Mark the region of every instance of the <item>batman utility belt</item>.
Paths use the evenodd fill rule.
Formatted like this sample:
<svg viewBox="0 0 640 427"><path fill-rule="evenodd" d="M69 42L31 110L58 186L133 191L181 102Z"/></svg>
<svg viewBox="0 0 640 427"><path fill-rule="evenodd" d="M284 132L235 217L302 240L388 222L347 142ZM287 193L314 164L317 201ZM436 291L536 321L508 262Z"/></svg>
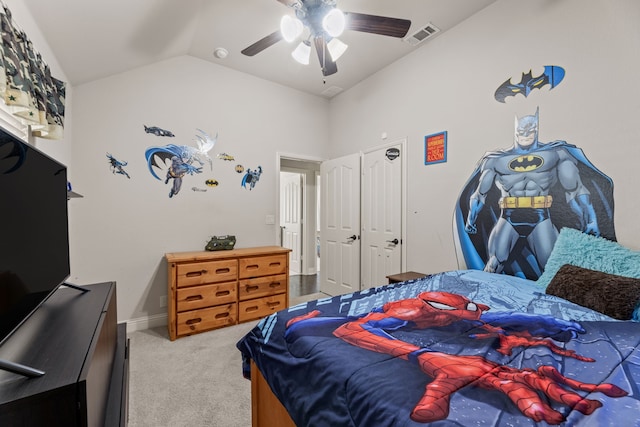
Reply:
<svg viewBox="0 0 640 427"><path fill-rule="evenodd" d="M550 208L552 204L552 195L547 195L545 196L536 196L504 197L500 198L498 204L501 209L530 208L538 209L545 208Z"/></svg>

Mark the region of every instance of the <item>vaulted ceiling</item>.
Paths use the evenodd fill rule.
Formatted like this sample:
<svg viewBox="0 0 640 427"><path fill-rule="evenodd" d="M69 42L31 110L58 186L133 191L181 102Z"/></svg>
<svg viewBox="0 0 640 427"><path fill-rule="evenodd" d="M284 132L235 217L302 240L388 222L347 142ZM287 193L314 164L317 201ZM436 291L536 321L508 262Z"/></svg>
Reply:
<svg viewBox="0 0 640 427"><path fill-rule="evenodd" d="M251 58L240 53L243 49L278 29L281 17L285 14L294 15L293 10L277 0L114 0L107 1L68 0L23 0L29 9L72 85L78 85L158 61L181 55L189 55L316 95L330 97L349 88L393 62L430 42L443 33L495 1L489 0L337 0L337 6L344 11L408 19L412 22L407 37L430 24L441 31L414 46L403 39L355 31L347 31L339 38L350 47L337 62L338 72L325 78L322 74L318 58L313 54L309 65L302 65L294 61L290 54L297 44L280 41ZM217 58L213 52L219 48L224 48L229 54L224 58Z"/></svg>

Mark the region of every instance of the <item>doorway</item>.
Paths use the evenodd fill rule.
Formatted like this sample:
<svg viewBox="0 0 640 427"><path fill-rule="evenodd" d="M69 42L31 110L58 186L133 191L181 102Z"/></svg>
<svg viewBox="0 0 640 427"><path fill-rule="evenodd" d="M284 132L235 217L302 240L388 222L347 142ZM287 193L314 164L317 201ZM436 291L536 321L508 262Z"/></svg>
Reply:
<svg viewBox="0 0 640 427"><path fill-rule="evenodd" d="M301 175L301 215L300 274L295 273L290 276L290 292L293 297L315 293L331 295L353 292L366 288L386 284L386 275L406 271L406 238L407 142L405 138L363 152L327 161L302 156L278 154L278 170L282 172ZM281 190L278 203L279 219L285 210L282 203L286 196ZM277 241L285 247L283 230L278 228ZM287 179L278 174L278 186ZM362 203L366 207L361 211Z"/></svg>
<svg viewBox="0 0 640 427"><path fill-rule="evenodd" d="M319 226L318 209L318 176L322 160L298 155L279 153L277 158L278 164L278 186L279 190L278 213L279 223L277 240L281 246L286 247L292 250L290 257L290 296L295 297L319 293L319 253L317 249L317 243Z"/></svg>
<svg viewBox="0 0 640 427"><path fill-rule="evenodd" d="M333 295L355 292L363 289L386 284L386 276L406 271L406 228L406 139L398 141L363 152L349 155L323 162L321 168L322 201L321 206L321 243L322 263L320 286L321 292Z"/></svg>

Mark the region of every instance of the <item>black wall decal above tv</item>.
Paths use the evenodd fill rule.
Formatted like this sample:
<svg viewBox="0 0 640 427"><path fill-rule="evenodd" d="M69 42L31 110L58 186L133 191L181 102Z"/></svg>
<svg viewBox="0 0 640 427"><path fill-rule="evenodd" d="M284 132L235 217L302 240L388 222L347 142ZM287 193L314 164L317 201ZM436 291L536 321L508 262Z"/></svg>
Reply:
<svg viewBox="0 0 640 427"><path fill-rule="evenodd" d="M70 271L67 202L67 171L66 166L0 128L0 345L69 277Z"/></svg>

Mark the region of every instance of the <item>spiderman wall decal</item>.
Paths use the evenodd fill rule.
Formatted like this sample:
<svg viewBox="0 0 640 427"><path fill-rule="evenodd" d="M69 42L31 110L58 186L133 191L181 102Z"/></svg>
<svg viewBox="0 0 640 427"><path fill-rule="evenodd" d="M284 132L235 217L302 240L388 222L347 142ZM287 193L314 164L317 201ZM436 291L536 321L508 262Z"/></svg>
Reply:
<svg viewBox="0 0 640 427"><path fill-rule="evenodd" d="M390 302L358 317L323 317L318 309L287 321L286 340L292 342L301 336L317 334L319 330L329 328L334 336L352 345L366 350L390 355L416 364L430 379L421 398L415 405L409 417L416 422L426 423L446 419L449 413L451 396L465 387L472 386L504 393L523 414L535 421L556 425L564 421L564 415L552 408L548 401L560 403L588 416L603 405L600 401L584 397L577 392L600 393L613 398L626 396L628 392L613 384L592 384L568 378L551 366L541 366L536 369L516 368L475 355L450 354L404 341L393 336L395 332L410 329L419 330L458 326L469 331L469 340L496 339L498 353L509 356L516 347L545 347L554 354L584 362L593 362L593 359L579 355L575 351L559 346L556 342L569 342L585 331L579 323L558 319L551 316L508 312L486 313L490 308L460 295L444 292L422 292L417 297Z"/></svg>

